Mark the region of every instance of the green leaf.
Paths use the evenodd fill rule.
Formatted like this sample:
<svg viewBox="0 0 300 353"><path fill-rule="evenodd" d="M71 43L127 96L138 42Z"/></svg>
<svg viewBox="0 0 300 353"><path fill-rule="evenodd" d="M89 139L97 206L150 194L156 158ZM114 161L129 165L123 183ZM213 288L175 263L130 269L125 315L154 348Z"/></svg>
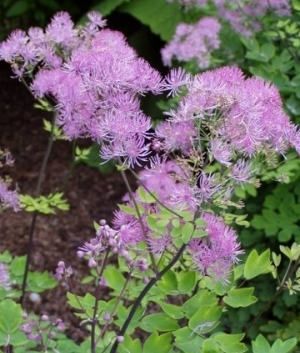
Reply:
<svg viewBox="0 0 300 353"><path fill-rule="evenodd" d="M151 314L144 317L141 322L140 327L141 328L146 331L149 332L157 331L161 331L165 332L177 330L179 327L177 321L169 317L167 314L163 313L154 313L156 314Z"/></svg>
<svg viewBox="0 0 300 353"><path fill-rule="evenodd" d="M7 250L4 251L4 252L0 254L0 262L5 263L10 263L12 261L12 257L9 251Z"/></svg>
<svg viewBox="0 0 300 353"><path fill-rule="evenodd" d="M29 2L25 0L19 0L13 3L8 9L5 14L5 16L9 18L14 17L20 16L27 12L29 9Z"/></svg>
<svg viewBox="0 0 300 353"><path fill-rule="evenodd" d="M121 328L126 320L131 309L131 307L125 308L124 306L120 305L119 304L117 312L117 316L118 318L114 320L114 324ZM137 327L139 326L141 318L144 314L144 310L140 307L135 313L126 331L128 334L132 334ZM108 310L110 312L114 308L110 308L112 309Z"/></svg>
<svg viewBox="0 0 300 353"><path fill-rule="evenodd" d="M203 334L209 332L215 328L217 326L218 322L223 310L223 308L219 306L201 306L191 318L189 321L189 328L194 332Z"/></svg>
<svg viewBox="0 0 300 353"><path fill-rule="evenodd" d="M118 352L123 353L133 352L136 353L142 353L143 351L140 339L134 339L134 340L130 337L131 336L127 334L124 337L124 339L123 343L119 345L118 350Z"/></svg>
<svg viewBox="0 0 300 353"><path fill-rule="evenodd" d="M296 11L300 11L300 0L292 0L292 5L293 9L298 10Z"/></svg>
<svg viewBox="0 0 300 353"><path fill-rule="evenodd" d="M248 51L245 56L248 59L260 62L264 62L265 63L269 61L268 57L263 53L261 52L252 52Z"/></svg>
<svg viewBox="0 0 300 353"><path fill-rule="evenodd" d="M249 254L244 267L244 277L247 279L251 279L261 274L263 274L271 271L270 253L270 249L268 249L260 255L258 255L257 250L253 249L250 254Z"/></svg>
<svg viewBox="0 0 300 353"><path fill-rule="evenodd" d="M244 338L244 334L235 334L217 333L214 337L215 341L219 344L223 352L228 353L242 353L248 350L244 343L239 342Z"/></svg>
<svg viewBox="0 0 300 353"><path fill-rule="evenodd" d="M158 288L165 292L167 294L171 294L178 291L178 287L177 279L175 273L171 270L169 270L161 279L157 284Z"/></svg>
<svg viewBox="0 0 300 353"><path fill-rule="evenodd" d="M202 353L220 353L220 349L218 344L214 340L213 338L208 338L210 339L206 339L203 343L203 348Z"/></svg>
<svg viewBox="0 0 300 353"><path fill-rule="evenodd" d="M176 319L180 319L180 318L184 317L184 314L182 310L182 307L172 304L170 304L159 301L158 303L164 312L172 318Z"/></svg>
<svg viewBox="0 0 300 353"><path fill-rule="evenodd" d="M163 234L165 231L166 226L164 225L160 225L162 224L158 222L158 219L156 215L150 214L152 215L147 216L146 220L147 222L147 224L151 230L160 234ZM167 225L169 222L169 220L167 220Z"/></svg>
<svg viewBox="0 0 300 353"><path fill-rule="evenodd" d="M290 249L289 247L280 245L280 251L290 259L290 260L295 261L297 260L300 255L300 245L296 243L293 243Z"/></svg>
<svg viewBox="0 0 300 353"><path fill-rule="evenodd" d="M196 283L196 274L194 271L188 270L190 271L179 272L177 273L178 289L182 294L187 294L191 292L195 287Z"/></svg>
<svg viewBox="0 0 300 353"><path fill-rule="evenodd" d="M259 334L255 341L252 341L252 347L253 353L271 353L271 348L267 340L261 334Z"/></svg>
<svg viewBox="0 0 300 353"><path fill-rule="evenodd" d="M224 302L234 308L241 307L245 307L254 304L258 299L254 296L252 295L254 291L254 287L251 287L247 288L232 288L224 298L223 297Z"/></svg>
<svg viewBox="0 0 300 353"><path fill-rule="evenodd" d="M82 349L70 339L65 339L63 340L61 339L57 341L57 344L56 349L60 352L78 353L82 353Z"/></svg>
<svg viewBox="0 0 300 353"><path fill-rule="evenodd" d="M92 308L94 307L95 303L95 297L88 293L83 297L78 295L75 295L69 292L68 291L67 296L68 302L73 308L83 310L87 308L87 307Z"/></svg>
<svg viewBox="0 0 300 353"><path fill-rule="evenodd" d="M273 344L271 348L271 353L287 353L291 351L296 345L297 343L297 339L295 338L291 338L283 342L281 339L277 339Z"/></svg>
<svg viewBox="0 0 300 353"><path fill-rule="evenodd" d="M150 204L155 202L156 201L154 197L148 192L143 188L141 187L140 186L137 190L138 195L141 201L145 203L150 203Z"/></svg>
<svg viewBox="0 0 300 353"><path fill-rule="evenodd" d="M129 1L130 0L102 0L100 3L95 6L94 6L88 11L95 11L100 12L103 16L107 16L108 15L114 10L122 4ZM83 24L88 20L87 16L83 16L78 23L79 24Z"/></svg>
<svg viewBox="0 0 300 353"><path fill-rule="evenodd" d="M201 290L191 298L186 301L183 305L182 307L188 318L191 318L194 313L200 308L198 307L207 306L217 306L218 300L216 294L205 289Z"/></svg>
<svg viewBox="0 0 300 353"><path fill-rule="evenodd" d="M261 47L261 51L265 57L269 60L275 55L276 50L275 46L271 43L267 42L269 43L263 43Z"/></svg>
<svg viewBox="0 0 300 353"><path fill-rule="evenodd" d="M135 208L134 207L130 207L125 205L118 205L121 211L122 211L130 215L132 215L136 217L137 219L137 213ZM138 205L138 206L140 213L143 213L144 212L144 208L140 205Z"/></svg>
<svg viewBox="0 0 300 353"><path fill-rule="evenodd" d="M191 239L194 232L194 227L193 223L189 222L186 222L182 227L182 237L185 244L187 244L190 240Z"/></svg>
<svg viewBox="0 0 300 353"><path fill-rule="evenodd" d="M195 334L187 327L183 327L178 330L173 332L173 334L176 338L175 339L175 346L179 348L184 352L187 353L197 353L202 352L201 348L203 343L203 339L202 337Z"/></svg>
<svg viewBox="0 0 300 353"><path fill-rule="evenodd" d="M148 337L148 338L145 343L143 349L143 353L151 353L155 352L164 353L168 353L172 347L171 346L170 341L171 343L171 334L167 333L160 335L155 331Z"/></svg>
<svg viewBox="0 0 300 353"><path fill-rule="evenodd" d="M18 277L24 275L25 266L26 260L26 256L21 256L19 257L15 257L11 263L10 268L12 274Z"/></svg>
<svg viewBox="0 0 300 353"><path fill-rule="evenodd" d="M28 344L28 339L26 335L22 332L18 330L8 334L6 334L1 331L0 332L0 346L6 346L9 344L16 347L19 346L24 346L27 342ZM25 351L23 350L22 350L22 353ZM15 348L14 351L15 353ZM26 352L27 353L27 349Z"/></svg>
<svg viewBox="0 0 300 353"><path fill-rule="evenodd" d="M0 330L6 334L10 334L18 330L20 323L21 325L22 319L22 308L20 304L16 304L13 300L7 299L0 303Z"/></svg>
<svg viewBox="0 0 300 353"><path fill-rule="evenodd" d="M57 285L58 281L50 275L48 271L44 271L43 273L33 272L35 273L30 273L28 277L28 291L37 292L42 292L46 290L47 289L51 289L55 287Z"/></svg>
<svg viewBox="0 0 300 353"><path fill-rule="evenodd" d="M152 32L160 36L163 40L167 41L171 40L174 34L176 26L182 21L182 13L177 3L170 3L164 0L156 0L155 2L152 0L132 0L125 4L125 3L120 7L120 11L128 13L137 19L144 24L149 26L151 28Z"/></svg>
<svg viewBox="0 0 300 353"><path fill-rule="evenodd" d="M123 288L126 282L125 278L122 275L118 269L111 265L110 265L106 267L104 271L104 278L105 278L107 282L107 286L118 291L121 291Z"/></svg>

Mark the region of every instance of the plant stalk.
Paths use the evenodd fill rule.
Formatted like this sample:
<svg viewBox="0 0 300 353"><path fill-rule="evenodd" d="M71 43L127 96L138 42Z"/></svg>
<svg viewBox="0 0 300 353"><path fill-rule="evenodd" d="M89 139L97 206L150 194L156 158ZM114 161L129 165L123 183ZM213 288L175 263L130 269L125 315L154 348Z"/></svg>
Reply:
<svg viewBox="0 0 300 353"><path fill-rule="evenodd" d="M30 263L31 259L32 247L34 234L38 213L36 210L33 214L30 229L29 235L29 239L27 245L27 254L24 272L21 292L22 292L19 303L23 305L26 287L29 270ZM37 184L35 192L35 196L40 196L41 188L47 164L49 159L53 144L54 140L54 128L57 115L57 112L54 112L52 119L52 125L50 134L47 147L42 163L39 173Z"/></svg>

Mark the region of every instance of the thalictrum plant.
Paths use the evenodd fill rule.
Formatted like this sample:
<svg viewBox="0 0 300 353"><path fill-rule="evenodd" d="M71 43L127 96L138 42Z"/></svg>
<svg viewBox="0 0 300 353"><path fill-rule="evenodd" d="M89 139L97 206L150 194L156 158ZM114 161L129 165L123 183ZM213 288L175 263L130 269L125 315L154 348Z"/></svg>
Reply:
<svg viewBox="0 0 300 353"><path fill-rule="evenodd" d="M130 47L121 33L105 28L106 22L99 13L91 12L85 25L76 28L67 12L57 13L46 29L30 28L27 32L16 30L0 46L0 58L10 63L15 76L25 84L38 101L55 112L50 131L53 140L54 132L70 140L86 137L99 144L101 158L105 161L114 160L128 191L115 213L111 226L103 219L94 223L96 235L77 249L77 260L87 260L91 273L83 282L93 281L96 291L81 296L72 290L72 275L77 264L66 264L63 259L59 262L54 276L70 288L68 302L89 332L87 339L78 346L59 333L65 326L59 319L53 321L44 315L39 319L22 314L22 307L9 298L11 290L21 285L13 280L13 262L3 261L0 265L0 284L3 289L0 306L0 342L7 353L23 342L26 352L144 352L229 353L255 352L289 352L294 348L297 339L276 340L272 346L260 335L251 343L241 327L240 332L226 332L218 329L219 321L226 316L227 307L238 308L253 305L257 300L253 289L247 282L260 275L271 274L281 283L275 296L284 289L299 291L298 274L293 278L299 259L298 246L280 249L291 261L282 281L278 273L279 255L267 251L259 254L255 249L245 258L237 233L228 222L231 208L243 209L243 202L235 197L235 188L250 185L258 188L261 171L276 166L291 148L300 151L300 134L297 125L293 124L283 109L280 95L276 87L256 77L248 77L237 67L227 66L194 75L188 74L181 68L174 69L164 78ZM150 117L145 115L140 106L140 97L149 93L158 94L167 93L176 104L164 112L165 118L154 126ZM39 178L36 199L22 195L20 205L29 211L49 213L56 207L68 210L61 193L44 197L40 195L42 177ZM31 287L33 275L28 274L29 264L27 260L21 296ZM138 183L137 191L130 188L126 173L133 173ZM11 206L17 211L16 203L9 202L7 190L0 199L3 207ZM47 285L36 283L35 291L52 287L47 274L41 274ZM42 176L50 151L50 145L41 170ZM214 37L212 47L216 47L219 41ZM10 314L16 319L9 323Z"/></svg>

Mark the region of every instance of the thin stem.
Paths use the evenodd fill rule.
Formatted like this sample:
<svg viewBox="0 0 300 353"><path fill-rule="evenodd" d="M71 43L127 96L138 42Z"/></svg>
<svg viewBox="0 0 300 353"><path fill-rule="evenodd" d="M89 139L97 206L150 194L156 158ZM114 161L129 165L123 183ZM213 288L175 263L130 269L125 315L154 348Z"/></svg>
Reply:
<svg viewBox="0 0 300 353"><path fill-rule="evenodd" d="M259 312L254 318L247 326L245 330L245 335L247 335L250 329L259 319L265 311L267 311L270 306L276 299L284 289L284 287L280 287L274 294L272 297L266 304Z"/></svg>
<svg viewBox="0 0 300 353"><path fill-rule="evenodd" d="M96 338L96 334L95 332L97 320L96 319L98 310L98 306L100 294L100 283L99 283L103 273L105 266L105 265L110 251L109 248L106 252L105 256L102 261L99 274L98 275L98 283L96 289L95 299L95 303L91 324L91 353L96 353L96 343L97 343L95 339Z"/></svg>
<svg viewBox="0 0 300 353"><path fill-rule="evenodd" d="M24 272L21 292L22 292L20 299L20 304L23 304L26 287L29 268L31 257L33 240L34 232L38 213L36 210L33 214L30 228L29 237L27 248L27 254ZM35 192L35 196L40 195L42 183L43 181L46 168L50 155L54 140L54 128L57 115L57 112L54 112L52 120L52 125L50 134L47 147L42 163L39 173L39 175Z"/></svg>
<svg viewBox="0 0 300 353"><path fill-rule="evenodd" d="M298 258L293 265L294 266L291 266L292 262L291 260L289 264L285 274L281 282L273 296L259 312L255 317L247 326L245 332L245 334L247 334L252 326L255 324L262 315L270 306L284 290L285 288L285 283L287 279L291 277L298 267L298 265L300 261L300 255Z"/></svg>
<svg viewBox="0 0 300 353"><path fill-rule="evenodd" d="M188 244L183 244L176 255L173 258L166 267L162 270L154 277L150 280L134 303L119 333L119 336L124 336L125 333L134 315L140 304L145 296L149 291L163 276L169 269L171 269L174 264L178 261L181 256L187 245ZM119 343L116 339L111 349L110 353L116 353Z"/></svg>
<svg viewBox="0 0 300 353"><path fill-rule="evenodd" d="M169 211L171 213L178 217L178 218L183 219L183 217L175 211L170 208L164 204L157 198L155 194L148 189L135 172L131 169L129 169L129 170L136 179L142 186L153 198L157 203L165 209Z"/></svg>
<svg viewBox="0 0 300 353"><path fill-rule="evenodd" d="M130 279L130 275L126 280L126 281L121 291L117 301L114 306L111 312L112 313L109 313L112 318L114 316L123 295L124 294L126 289L127 289L128 283L129 283L131 278ZM96 345L103 337L109 324L109 320L103 327L99 336L96 342Z"/></svg>
<svg viewBox="0 0 300 353"><path fill-rule="evenodd" d="M122 169L121 171L121 175L128 191L131 199L134 205L135 209L136 210L140 225L141 225L142 231L145 239L147 239L146 231L144 226L140 212L136 201L134 197L133 192L129 183L126 175L124 171ZM149 250L148 248L152 266L155 273L156 274L158 273L158 269L153 255L150 249Z"/></svg>
<svg viewBox="0 0 300 353"><path fill-rule="evenodd" d="M62 185L59 189L59 191L64 191L67 185L74 170L76 164L75 159L75 158L76 140L72 140L72 153L70 166L69 166L67 174Z"/></svg>

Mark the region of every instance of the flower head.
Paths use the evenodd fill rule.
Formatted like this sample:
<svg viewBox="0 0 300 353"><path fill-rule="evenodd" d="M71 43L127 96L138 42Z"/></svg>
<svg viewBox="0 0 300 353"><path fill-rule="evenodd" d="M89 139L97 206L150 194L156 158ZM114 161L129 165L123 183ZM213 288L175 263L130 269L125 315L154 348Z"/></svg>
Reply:
<svg viewBox="0 0 300 353"><path fill-rule="evenodd" d="M18 191L13 191L9 190L8 185L4 182L0 180L0 208L6 209L7 208L11 208L16 212L20 210L20 203L19 196L17 192Z"/></svg>
<svg viewBox="0 0 300 353"><path fill-rule="evenodd" d="M4 288L5 290L9 290L11 287L9 272L6 264L2 263L0 263L0 287Z"/></svg>
<svg viewBox="0 0 300 353"><path fill-rule="evenodd" d="M208 275L217 280L226 281L233 265L238 262L238 256L244 252L240 249L240 245L237 241L237 236L234 230L227 226L221 218L211 213L205 213L202 217L206 224L207 236L204 238L196 239L192 239L189 245L189 252L197 268L201 271L203 275Z"/></svg>
<svg viewBox="0 0 300 353"><path fill-rule="evenodd" d="M220 42L218 35L221 27L217 19L210 17L204 17L198 21L195 25L192 25L181 23L177 26L174 37L171 42L164 47L161 52L163 61L165 65L171 66L172 59L174 58L182 62L187 62L192 60L196 61L200 69L206 69L209 65L211 51L219 48Z"/></svg>

